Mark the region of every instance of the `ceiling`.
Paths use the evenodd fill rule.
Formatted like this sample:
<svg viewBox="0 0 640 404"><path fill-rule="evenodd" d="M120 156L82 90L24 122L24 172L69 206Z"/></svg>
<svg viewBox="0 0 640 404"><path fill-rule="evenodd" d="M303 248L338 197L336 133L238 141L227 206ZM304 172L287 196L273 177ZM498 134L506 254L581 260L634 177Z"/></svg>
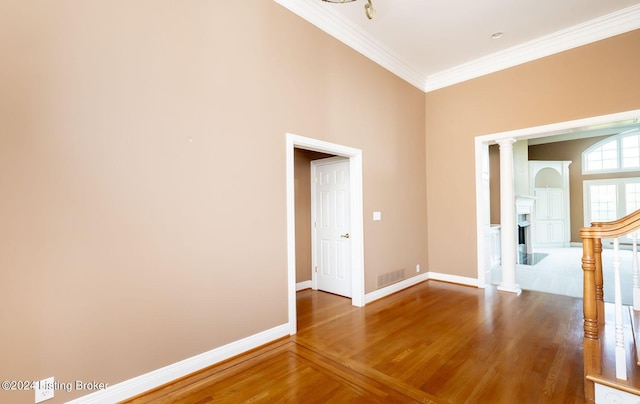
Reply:
<svg viewBox="0 0 640 404"><path fill-rule="evenodd" d="M373 20L366 19L364 7L368 0L359 0L342 4L329 3L319 0L274 0L330 34L425 92L433 90L612 36L640 28L640 0L487 0L483 1L459 0L371 0L376 11ZM499 39L492 39L491 35L497 32L504 33Z"/></svg>

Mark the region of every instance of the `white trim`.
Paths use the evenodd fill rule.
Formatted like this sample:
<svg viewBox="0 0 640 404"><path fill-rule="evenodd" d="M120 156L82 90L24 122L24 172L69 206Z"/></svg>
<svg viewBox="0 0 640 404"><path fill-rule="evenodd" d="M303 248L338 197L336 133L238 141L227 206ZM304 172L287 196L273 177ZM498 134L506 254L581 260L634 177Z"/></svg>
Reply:
<svg viewBox="0 0 640 404"><path fill-rule="evenodd" d="M312 288L312 281L310 280L306 280L308 281L304 281L296 283L296 291L299 291Z"/></svg>
<svg viewBox="0 0 640 404"><path fill-rule="evenodd" d="M114 403L130 398L139 394L195 372L278 339L289 335L289 324L283 324L275 327L198 355L116 384L107 388L67 402L67 404L97 404L109 402Z"/></svg>
<svg viewBox="0 0 640 404"><path fill-rule="evenodd" d="M428 76L423 90L427 92L492 73L571 49L591 43L640 28L640 4L632 6L568 28L561 30L527 42Z"/></svg>
<svg viewBox="0 0 640 404"><path fill-rule="evenodd" d="M321 1L315 0L274 0L279 4L311 23L419 89L428 92L495 72L511 67L627 32L640 28L640 4L635 5L565 29L445 70L431 74L421 71L403 60L390 49L370 37L366 31Z"/></svg>
<svg viewBox="0 0 640 404"><path fill-rule="evenodd" d="M614 134L592 145L582 152L581 156L582 164L582 175L590 175L614 173L624 173L640 171L640 164L633 167L623 167L624 163L624 154L623 139L630 136L640 137L640 133L633 133L639 131L640 129L637 127L632 129L622 131L619 133ZM588 170L589 155L597 149L612 142L616 143L616 160L617 167L613 168L596 169Z"/></svg>
<svg viewBox="0 0 640 404"><path fill-rule="evenodd" d="M484 147L487 144L491 144L503 139L512 138L519 140L537 138L582 130L582 129L599 125L604 125L631 119L636 119L640 117L640 109L630 111L575 120L503 132L475 137L475 147L476 159L488 158L488 148ZM486 212L488 211L486 205L490 198L484 193L490 191L482 186L482 173L476 172L476 209L477 225L476 234L480 235L482 230L480 227L485 221ZM478 235L477 240L477 249L484 248L484 243ZM477 263L478 271L483 271L484 267L483 260ZM478 171L478 164L476 164L476 171ZM487 157L482 154L487 152Z"/></svg>
<svg viewBox="0 0 640 404"><path fill-rule="evenodd" d="M467 286L480 287L477 279L455 275L433 272L428 272L429 279L439 281L463 285Z"/></svg>
<svg viewBox="0 0 640 404"><path fill-rule="evenodd" d="M517 243L516 230L516 216L517 210L516 205L514 177L514 167L513 144L517 141L513 138L498 140L500 168L499 177L500 200L501 248L501 264L502 280L497 290L519 294L522 291L516 282Z"/></svg>
<svg viewBox="0 0 640 404"><path fill-rule="evenodd" d="M475 141L476 145L475 150L476 184L476 207L484 206L484 211L481 213L479 208L476 217L477 257L478 275L477 284L481 289L490 283L486 278L486 274L488 263L486 238L490 231L490 210L489 197L490 193L489 182L489 153L488 144L480 142L476 137ZM481 198L488 198L482 202Z"/></svg>
<svg viewBox="0 0 640 404"><path fill-rule="evenodd" d="M532 127L485 135L477 136L476 139L481 142L488 142L492 144L502 139L513 138L520 140L551 136L562 134L567 132L578 131L587 128L640 118L640 109L629 111L563 122Z"/></svg>
<svg viewBox="0 0 640 404"><path fill-rule="evenodd" d="M429 280L440 281L467 286L479 287L477 279L465 277L434 272L426 272L421 274L404 280L380 289L378 289L365 295L365 302L367 304L408 288L425 281Z"/></svg>
<svg viewBox="0 0 640 404"><path fill-rule="evenodd" d="M360 307L365 306L364 291L364 245L363 236L364 232L362 178L363 173L362 166L362 150L315 139L287 133L286 138L286 177L287 199L286 207L287 211L287 253L288 283L288 311L290 331L291 336L297 332L296 305L296 270L295 247L295 212L294 175L294 149L298 147L303 149L333 154L349 158L350 168L350 186L351 230L350 234L351 242L352 299L352 305Z"/></svg>
<svg viewBox="0 0 640 404"><path fill-rule="evenodd" d="M638 396L630 393L626 391L614 388L598 383L594 383L595 387L595 398L594 402L598 404L638 404Z"/></svg>
<svg viewBox="0 0 640 404"><path fill-rule="evenodd" d="M385 287L366 294L365 297L365 301L367 304L374 301L382 298L417 284L425 281L429 279L429 273L423 273Z"/></svg>
<svg viewBox="0 0 640 404"><path fill-rule="evenodd" d="M391 50L375 40L363 29L349 20L344 16L319 0L273 0L345 44L419 89L424 90L426 75L420 73L399 57Z"/></svg>

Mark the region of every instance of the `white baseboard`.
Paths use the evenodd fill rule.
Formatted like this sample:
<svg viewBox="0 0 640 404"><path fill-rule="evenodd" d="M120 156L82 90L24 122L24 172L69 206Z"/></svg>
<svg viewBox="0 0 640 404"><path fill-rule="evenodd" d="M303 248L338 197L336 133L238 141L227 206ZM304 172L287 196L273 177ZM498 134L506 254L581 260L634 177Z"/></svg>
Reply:
<svg viewBox="0 0 640 404"><path fill-rule="evenodd" d="M418 275L394 284L388 286L374 291L369 293L365 294L365 304L366 304L384 297L429 279L429 273L423 273Z"/></svg>
<svg viewBox="0 0 640 404"><path fill-rule="evenodd" d="M428 272L429 279L447 282L465 285L468 286L478 287L478 279L474 278L465 277L434 272Z"/></svg>
<svg viewBox="0 0 640 404"><path fill-rule="evenodd" d="M638 403L638 396L624 391L615 389L595 382L595 403L600 404L634 404Z"/></svg>
<svg viewBox="0 0 640 404"><path fill-rule="evenodd" d="M478 287L478 279L465 277L455 275L451 275L433 272L426 272L419 275L371 292L365 295L365 304L369 303L424 281L432 279L431 280L443 281L468 286Z"/></svg>
<svg viewBox="0 0 640 404"><path fill-rule="evenodd" d="M289 324L287 323L228 344L212 350L119 383L102 390L68 401L67 404L98 404L106 402L118 402L132 397L222 361L278 339L289 335ZM369 303L424 281L431 279L472 286L477 286L477 279L431 272L427 272L366 294L364 303ZM311 288L311 281L305 281L296 284L296 290Z"/></svg>
<svg viewBox="0 0 640 404"><path fill-rule="evenodd" d="M85 396L67 402L67 404L96 404L108 402L112 403L127 399L149 390L157 387L247 351L289 335L289 324L287 323L228 344L212 350L133 378Z"/></svg>
<svg viewBox="0 0 640 404"><path fill-rule="evenodd" d="M308 289L312 288L312 281L310 280L306 281L304 281L296 283L296 291L305 290L303 289Z"/></svg>

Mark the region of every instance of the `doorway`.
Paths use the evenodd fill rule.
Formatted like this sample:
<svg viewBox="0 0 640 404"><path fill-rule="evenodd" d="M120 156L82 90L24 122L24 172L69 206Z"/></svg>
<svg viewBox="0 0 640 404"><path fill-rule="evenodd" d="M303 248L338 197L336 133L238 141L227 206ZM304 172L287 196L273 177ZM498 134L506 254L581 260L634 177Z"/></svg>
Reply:
<svg viewBox="0 0 640 404"><path fill-rule="evenodd" d="M483 287L491 281L486 277L489 269L487 268L490 234L490 214L489 197L490 193L488 177L488 167L489 155L488 146L502 140L512 139L516 141L532 139L584 131L598 127L614 127L629 121L640 119L640 109L619 113L599 116L577 120L492 134L475 137L476 173L476 218L478 281L478 286ZM513 231L513 246L517 245L517 234ZM512 171L510 180L514 180Z"/></svg>
<svg viewBox="0 0 640 404"><path fill-rule="evenodd" d="M362 150L292 134L287 134L286 138L287 212L287 258L288 280L288 317L291 336L297 332L296 303L296 262L295 197L294 154L296 148L335 155L348 159L349 175L349 214L350 226L349 239L351 251L350 257L351 275L351 296L352 306L364 307L364 274L363 219L362 172Z"/></svg>

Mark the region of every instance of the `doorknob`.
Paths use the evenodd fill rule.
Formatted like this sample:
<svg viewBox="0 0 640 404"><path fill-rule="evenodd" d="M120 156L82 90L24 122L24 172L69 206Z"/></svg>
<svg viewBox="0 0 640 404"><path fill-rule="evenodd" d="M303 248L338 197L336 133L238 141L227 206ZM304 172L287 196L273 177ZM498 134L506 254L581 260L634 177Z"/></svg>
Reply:
<svg viewBox="0 0 640 404"><path fill-rule="evenodd" d="M349 233L347 233L340 236L342 238L347 238L347 240L350 236Z"/></svg>

